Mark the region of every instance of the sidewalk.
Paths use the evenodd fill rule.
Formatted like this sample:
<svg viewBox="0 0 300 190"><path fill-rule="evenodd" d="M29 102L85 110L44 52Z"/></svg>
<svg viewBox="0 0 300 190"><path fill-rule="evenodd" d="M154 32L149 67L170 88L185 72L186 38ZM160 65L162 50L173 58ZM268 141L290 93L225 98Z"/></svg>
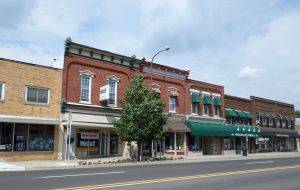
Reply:
<svg viewBox="0 0 300 190"><path fill-rule="evenodd" d="M63 169L76 168L101 167L106 167L129 166L141 166L146 165L169 164L180 163L203 162L221 161L232 160L245 160L262 159L273 158L296 157L300 157L300 152L278 152L274 153L260 153L250 154L247 156L235 155L231 156L213 155L193 157L186 157L182 159L170 160L159 161L143 162L136 162L114 163L123 158L116 157L112 158L106 158L88 159L82 160L76 159L68 161L58 160L37 160L31 161L9 162L0 162L0 171L15 171L38 170Z"/></svg>

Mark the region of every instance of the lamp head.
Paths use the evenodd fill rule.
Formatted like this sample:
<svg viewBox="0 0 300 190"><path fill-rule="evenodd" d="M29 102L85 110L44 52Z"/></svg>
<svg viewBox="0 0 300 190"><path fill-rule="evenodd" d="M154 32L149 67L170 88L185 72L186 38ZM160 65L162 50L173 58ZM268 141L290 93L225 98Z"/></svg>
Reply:
<svg viewBox="0 0 300 190"><path fill-rule="evenodd" d="M169 51L171 47L167 45L168 46L165 46L163 50L165 51Z"/></svg>

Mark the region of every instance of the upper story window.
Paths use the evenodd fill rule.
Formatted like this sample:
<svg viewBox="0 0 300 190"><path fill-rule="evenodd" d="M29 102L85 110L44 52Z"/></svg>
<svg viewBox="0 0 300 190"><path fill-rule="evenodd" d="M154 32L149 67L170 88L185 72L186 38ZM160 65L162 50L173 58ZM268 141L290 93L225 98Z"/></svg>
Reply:
<svg viewBox="0 0 300 190"><path fill-rule="evenodd" d="M0 101L4 101L5 95L5 83L0 83Z"/></svg>
<svg viewBox="0 0 300 190"><path fill-rule="evenodd" d="M271 117L273 116L269 117L269 126L273 126L274 122L273 124L273 117Z"/></svg>
<svg viewBox="0 0 300 190"><path fill-rule="evenodd" d="M215 105L214 108L214 116L219 117L221 116L221 106Z"/></svg>
<svg viewBox="0 0 300 190"><path fill-rule="evenodd" d="M108 81L109 87L109 98L108 102L109 100L108 104L114 106L116 106L117 100L116 101L117 97L117 81L113 79L109 79Z"/></svg>
<svg viewBox="0 0 300 190"><path fill-rule="evenodd" d="M45 88L35 87L30 86L26 86L26 95L25 99L26 103L46 104L49 104L50 90Z"/></svg>
<svg viewBox="0 0 300 190"><path fill-rule="evenodd" d="M199 104L197 103L192 103L192 114L197 114L198 116L198 108Z"/></svg>
<svg viewBox="0 0 300 190"><path fill-rule="evenodd" d="M92 77L95 75L89 71L84 71L80 73L81 77L81 85L80 102L83 103L91 103L91 89Z"/></svg>
<svg viewBox="0 0 300 190"><path fill-rule="evenodd" d="M208 104L204 104L203 107L203 115L205 116L209 116L210 111L210 107L212 107Z"/></svg>
<svg viewBox="0 0 300 190"><path fill-rule="evenodd" d="M176 112L176 106L177 98L175 96L171 96L169 99L169 112Z"/></svg>

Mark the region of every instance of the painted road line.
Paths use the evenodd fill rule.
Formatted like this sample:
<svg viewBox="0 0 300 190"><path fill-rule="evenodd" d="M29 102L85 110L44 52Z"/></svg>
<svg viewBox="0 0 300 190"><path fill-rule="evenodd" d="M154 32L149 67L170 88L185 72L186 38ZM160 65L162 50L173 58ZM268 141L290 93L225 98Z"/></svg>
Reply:
<svg viewBox="0 0 300 190"><path fill-rule="evenodd" d="M256 162L252 162L244 163L248 165L255 164L261 164L268 163L272 163L276 162L274 161L269 160L271 161L266 161Z"/></svg>
<svg viewBox="0 0 300 190"><path fill-rule="evenodd" d="M60 189L58 190L92 190L110 188L121 187L130 186L141 185L157 183L172 182L186 180L209 178L215 177L226 176L255 173L264 172L280 171L278 170L293 169L300 168L300 165L295 165L291 166L286 166L280 167L266 168L247 170L236 171L228 172L216 173L187 176L176 177L170 178L166 178L147 180L141 180L124 182L107 184L77 187L66 188Z"/></svg>
<svg viewBox="0 0 300 190"><path fill-rule="evenodd" d="M36 177L33 178L40 178L44 179L53 178L58 178L71 177L86 176L101 175L116 174L121 174L126 172L124 171L118 171L114 172L98 173L84 173L80 174L64 175L50 176Z"/></svg>

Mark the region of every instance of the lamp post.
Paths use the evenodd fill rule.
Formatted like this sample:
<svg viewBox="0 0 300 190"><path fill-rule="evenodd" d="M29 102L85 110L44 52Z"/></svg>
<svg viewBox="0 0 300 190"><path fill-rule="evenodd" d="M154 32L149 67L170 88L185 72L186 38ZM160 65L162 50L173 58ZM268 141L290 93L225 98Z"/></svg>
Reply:
<svg viewBox="0 0 300 190"><path fill-rule="evenodd" d="M166 46L162 49L160 50L156 53L154 55L151 60L150 70L151 78L151 84L153 80L152 74L153 70L153 62L155 57L159 54L164 51L169 51L171 47L167 45L168 46Z"/></svg>
<svg viewBox="0 0 300 190"><path fill-rule="evenodd" d="M155 57L162 52L167 51L169 51L171 47L167 45L168 46L166 46L162 49L155 53L151 60L150 70L151 82L151 87L153 83L153 75L152 77L153 71L153 62ZM153 145L154 144L152 139L151 144L151 157L153 157L154 156ZM160 142L160 156L161 158L162 148L162 142Z"/></svg>

